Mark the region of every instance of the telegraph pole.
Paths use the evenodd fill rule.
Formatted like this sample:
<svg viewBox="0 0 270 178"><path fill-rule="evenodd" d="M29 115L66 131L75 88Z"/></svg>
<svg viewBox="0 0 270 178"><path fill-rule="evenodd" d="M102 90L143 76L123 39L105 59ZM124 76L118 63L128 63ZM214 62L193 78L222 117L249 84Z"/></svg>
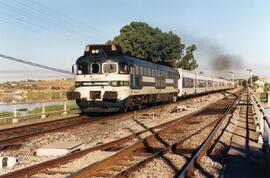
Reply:
<svg viewBox="0 0 270 178"><path fill-rule="evenodd" d="M246 69L249 73L250 75L250 80L251 78L250 82L251 81L250 85L252 88L252 79L253 73L253 69L249 68L247 69Z"/></svg>
<svg viewBox="0 0 270 178"><path fill-rule="evenodd" d="M234 72L232 71L228 72L231 74L231 81L234 82Z"/></svg>

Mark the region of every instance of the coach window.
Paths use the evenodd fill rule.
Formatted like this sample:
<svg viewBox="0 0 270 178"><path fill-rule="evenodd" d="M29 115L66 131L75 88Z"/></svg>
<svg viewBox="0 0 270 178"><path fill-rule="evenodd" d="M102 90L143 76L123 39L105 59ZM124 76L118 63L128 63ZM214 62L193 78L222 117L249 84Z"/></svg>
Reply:
<svg viewBox="0 0 270 178"><path fill-rule="evenodd" d="M128 74L129 73L128 68L128 64L123 63L119 63L119 73L122 74Z"/></svg>
<svg viewBox="0 0 270 178"><path fill-rule="evenodd" d="M151 76L151 68L148 68L148 76Z"/></svg>
<svg viewBox="0 0 270 178"><path fill-rule="evenodd" d="M144 76L148 75L147 74L147 67L144 67Z"/></svg>
<svg viewBox="0 0 270 178"><path fill-rule="evenodd" d="M91 63L91 73L95 73L93 74L99 73L100 67L101 66L97 63L93 63L92 65Z"/></svg>
<svg viewBox="0 0 270 178"><path fill-rule="evenodd" d="M140 75L144 76L143 75L143 68L144 67L140 66Z"/></svg>
<svg viewBox="0 0 270 178"><path fill-rule="evenodd" d="M135 74L138 75L139 75L139 66L135 65Z"/></svg>
<svg viewBox="0 0 270 178"><path fill-rule="evenodd" d="M130 70L129 68L130 74L134 75L132 74L135 74L134 71L134 66L132 65L129 66Z"/></svg>
<svg viewBox="0 0 270 178"><path fill-rule="evenodd" d="M103 73L116 73L117 69L117 67L116 63L103 63Z"/></svg>

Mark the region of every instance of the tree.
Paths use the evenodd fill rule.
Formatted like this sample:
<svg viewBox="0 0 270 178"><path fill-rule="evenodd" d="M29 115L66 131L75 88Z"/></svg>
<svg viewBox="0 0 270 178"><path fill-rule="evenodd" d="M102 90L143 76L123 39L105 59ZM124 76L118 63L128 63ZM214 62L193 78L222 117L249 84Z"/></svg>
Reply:
<svg viewBox="0 0 270 178"><path fill-rule="evenodd" d="M169 66L174 67L182 67L182 65L184 69L194 69L194 67L189 67L191 66L197 65L193 55L193 53L196 49L196 46L194 44L186 49L185 62L181 62L184 49L185 49L185 45L181 43L181 38L172 32L163 32L158 28L153 28L147 24L143 22L132 22L128 25L125 25L120 31L120 35L116 36L113 40L109 40L106 44L116 44L121 46L125 54L129 55L149 61Z"/></svg>
<svg viewBox="0 0 270 178"><path fill-rule="evenodd" d="M178 66L179 67L180 67L187 70L193 70L197 68L198 66L198 64L197 64L195 59L193 53L197 48L195 44L191 44L193 45L187 47L186 50L186 52L183 58L179 61Z"/></svg>
<svg viewBox="0 0 270 178"><path fill-rule="evenodd" d="M248 85L248 84L247 80L243 80L242 82L242 86L247 87Z"/></svg>

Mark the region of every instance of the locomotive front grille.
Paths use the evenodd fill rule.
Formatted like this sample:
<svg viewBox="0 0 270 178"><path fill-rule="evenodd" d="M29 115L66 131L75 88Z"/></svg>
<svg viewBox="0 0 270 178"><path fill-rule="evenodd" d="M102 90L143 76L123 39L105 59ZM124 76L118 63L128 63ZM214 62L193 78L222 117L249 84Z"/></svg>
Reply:
<svg viewBox="0 0 270 178"><path fill-rule="evenodd" d="M97 99L101 99L101 91L90 91L90 99L94 99L93 100Z"/></svg>

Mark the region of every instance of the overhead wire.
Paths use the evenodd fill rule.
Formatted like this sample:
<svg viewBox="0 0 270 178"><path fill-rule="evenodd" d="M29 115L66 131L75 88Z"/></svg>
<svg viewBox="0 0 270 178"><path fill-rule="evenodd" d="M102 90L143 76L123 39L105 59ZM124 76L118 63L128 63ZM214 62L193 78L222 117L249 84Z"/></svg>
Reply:
<svg viewBox="0 0 270 178"><path fill-rule="evenodd" d="M36 63L22 59L17 58L10 56L2 54L0 54L0 57L6 59L17 62L33 66L48 70L49 70L62 73L73 75L73 73L69 71L65 70L52 67Z"/></svg>
<svg viewBox="0 0 270 178"><path fill-rule="evenodd" d="M84 22L80 19L76 18L76 19L73 17L67 15L69 14L65 14L61 13L61 11L53 9L49 7L44 4L43 5L40 1L30 0L24 0L27 1L31 4L36 5L47 10L47 12L50 12L57 15L61 18L66 22L72 25L73 27L75 22L75 26L83 26L89 28L87 29L92 29L94 30L90 32L94 32L97 35L101 37L111 36L108 33L102 30L101 29L89 24ZM45 10L44 12L46 12Z"/></svg>
<svg viewBox="0 0 270 178"><path fill-rule="evenodd" d="M74 18L71 18L39 2L35 1L28 1L30 0L22 1L14 0L12 4L2 1L0 1L0 9L2 8L2 14L0 10L0 14L1 17L0 22L3 23L7 23L11 21L16 22L15 25L23 27L17 24L21 24L25 26L31 26L35 28L26 28L25 30L37 32L41 29L48 29L48 27L52 27L62 31L66 34L66 36L70 35L76 37L80 36L82 39L89 38L91 39L94 38L99 40L98 36L107 35L96 28L89 24ZM55 68L25 60L2 54L0 54L0 57L6 59L18 62L37 67L49 70L69 74L73 74L69 71ZM9 12L8 15L3 14L4 11ZM77 28L79 27L85 27L83 28Z"/></svg>
<svg viewBox="0 0 270 178"><path fill-rule="evenodd" d="M64 35L68 37L72 36L75 37L79 37L84 40L87 36L77 29L64 23L59 23L60 20L56 18L48 16L49 15L45 16L41 13L37 13L37 11L32 11L34 10L29 9L29 7L22 6L22 4L11 5L5 2L1 1L0 4L2 4L1 8L6 10L10 12L11 16L9 18L17 19L25 22L32 26L42 28L40 29L45 30L51 27L56 28L56 29L61 31L61 36L62 35ZM90 38L93 38L98 39L96 38L98 37L94 36ZM32 20L37 19L37 22ZM18 1L14 1L15 3ZM13 16L11 15L15 15L15 17ZM63 32L66 34L62 34Z"/></svg>

